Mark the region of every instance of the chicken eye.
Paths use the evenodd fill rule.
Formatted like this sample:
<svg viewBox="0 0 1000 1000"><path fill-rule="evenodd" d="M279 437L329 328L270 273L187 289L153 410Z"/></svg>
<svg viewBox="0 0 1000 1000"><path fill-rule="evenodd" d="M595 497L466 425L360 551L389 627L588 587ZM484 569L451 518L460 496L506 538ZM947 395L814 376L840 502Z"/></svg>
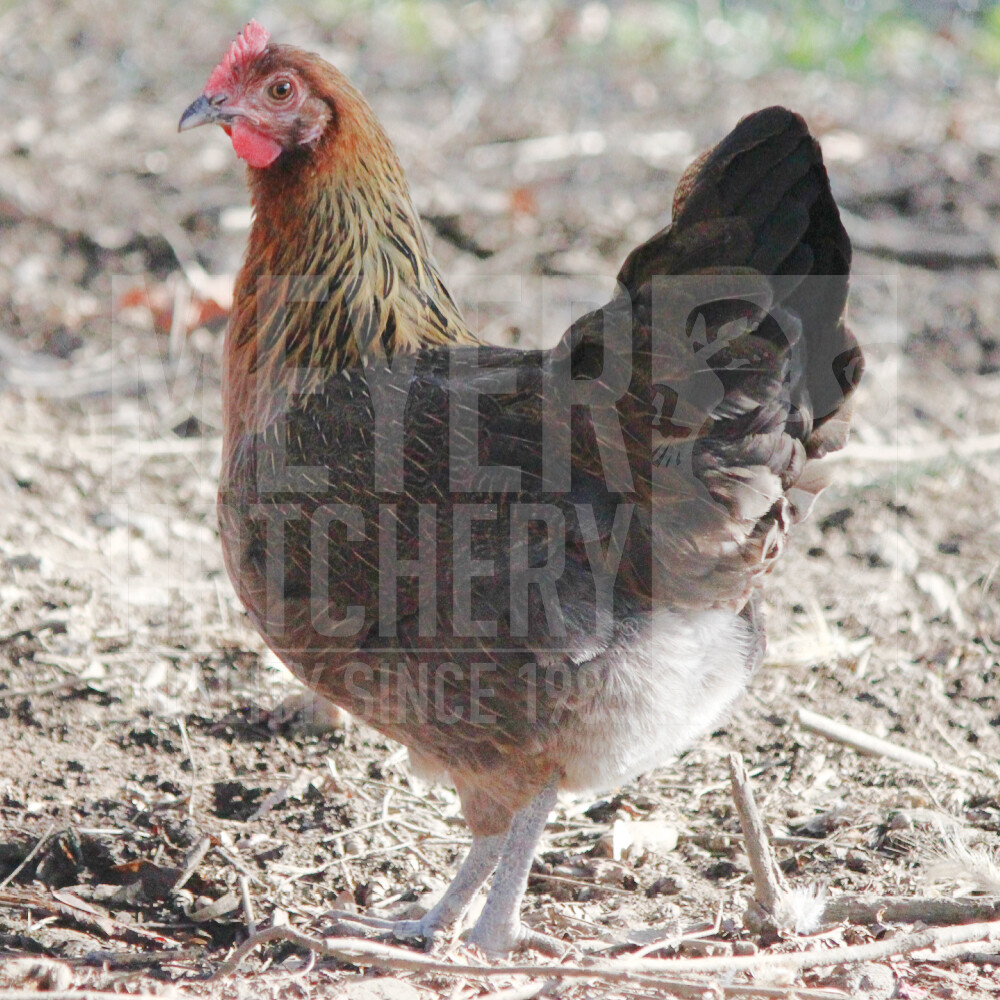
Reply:
<svg viewBox="0 0 1000 1000"><path fill-rule="evenodd" d="M291 96L293 89L292 83L288 80L282 79L271 84L268 89L268 93L271 98L278 101L282 101L286 100Z"/></svg>

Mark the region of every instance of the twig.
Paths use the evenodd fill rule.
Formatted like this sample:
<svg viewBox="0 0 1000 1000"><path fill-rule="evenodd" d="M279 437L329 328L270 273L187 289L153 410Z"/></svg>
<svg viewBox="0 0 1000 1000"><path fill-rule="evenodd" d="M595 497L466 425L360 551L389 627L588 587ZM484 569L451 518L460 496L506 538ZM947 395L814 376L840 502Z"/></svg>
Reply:
<svg viewBox="0 0 1000 1000"><path fill-rule="evenodd" d="M174 950L158 950L146 952L115 952L100 950L88 952L83 957L83 963L89 966L97 966L112 970L152 968L166 964L175 964L181 962L197 963L204 959L204 951L200 947Z"/></svg>
<svg viewBox="0 0 1000 1000"><path fill-rule="evenodd" d="M24 697L39 697L50 694L89 686L93 678L71 677L45 684L21 688L0 690L0 700L9 700Z"/></svg>
<svg viewBox="0 0 1000 1000"><path fill-rule="evenodd" d="M660 989L668 992L668 996L688 998L692 1000L722 1000L726 997L750 997L765 1000L851 1000L846 993L838 990L774 987L745 984L721 983L717 981L689 982L671 979L662 979L657 984ZM644 979L647 985L653 985Z"/></svg>
<svg viewBox="0 0 1000 1000"><path fill-rule="evenodd" d="M235 868L238 873L244 876L247 880L265 889L270 889L269 885L263 880L255 875L239 857L229 851L220 843L214 843L213 849L222 859Z"/></svg>
<svg viewBox="0 0 1000 1000"><path fill-rule="evenodd" d="M300 880L307 877L324 873L334 866L349 862L369 859L377 854L389 854L404 850L412 850L415 844L411 841L370 848L364 852L338 857L317 867L308 869L300 869L289 866L274 866L275 872L292 872L284 880L283 885L291 885Z"/></svg>
<svg viewBox="0 0 1000 1000"><path fill-rule="evenodd" d="M409 789L398 785L394 785L381 779L365 778L364 782L366 786L378 787L392 789L395 793L405 796L430 808L438 818L447 823L449 819L442 807L427 796L418 794ZM352 789L356 791L359 787L351 781ZM373 801L370 797L362 795L363 798ZM341 779L347 781L346 777Z"/></svg>
<svg viewBox="0 0 1000 1000"><path fill-rule="evenodd" d="M364 823L325 835L321 841L324 845L337 839L351 836L360 832L385 825L385 820L381 818ZM426 834L426 830L422 828L418 828L419 832Z"/></svg>
<svg viewBox="0 0 1000 1000"><path fill-rule="evenodd" d="M0 636L0 646L4 646L23 638L33 638L43 631L52 631L56 633L65 633L67 629L67 622L62 619L44 619L32 625ZM9 692L2 692L8 695Z"/></svg>
<svg viewBox="0 0 1000 1000"><path fill-rule="evenodd" d="M745 840L745 846L755 885L755 899L770 915L774 915L779 901L784 893L781 875L776 864L763 822L756 805L743 760L739 753L730 753L729 764L733 797Z"/></svg>
<svg viewBox="0 0 1000 1000"><path fill-rule="evenodd" d="M533 1000L538 997L546 996L554 992L564 984L558 979L552 979L523 986L513 987L484 995L480 1000Z"/></svg>
<svg viewBox="0 0 1000 1000"><path fill-rule="evenodd" d="M306 788L314 776L314 772L306 769L299 769L295 775L283 781L280 787L269 793L260 804L248 818L248 822L255 823L267 816L272 810L283 803L293 795L300 794L304 790L302 784L305 780Z"/></svg>
<svg viewBox="0 0 1000 1000"><path fill-rule="evenodd" d="M0 889L5 888L28 864L37 854L50 837L57 824L54 821L18 866L11 871L3 880L0 880Z"/></svg>
<svg viewBox="0 0 1000 1000"><path fill-rule="evenodd" d="M802 728L851 747L864 755L885 757L919 769L947 773L960 777L974 777L973 773L965 769L941 762L930 756L898 745L800 707L797 711L797 718Z"/></svg>
<svg viewBox="0 0 1000 1000"><path fill-rule="evenodd" d="M628 952L628 957L633 960L642 958L655 952L686 944L702 944L706 939L718 935L721 924L722 905L715 921L712 925L705 924L703 930L695 932L694 930L671 935L666 935L649 942L634 952ZM608 947L622 948L620 943Z"/></svg>
<svg viewBox="0 0 1000 1000"><path fill-rule="evenodd" d="M15 888L0 890L0 906L9 906L30 911L41 912L74 922L91 932L95 931L106 937L139 938L145 942L155 942L157 946L171 945L181 948L181 944L167 935L163 929L166 925L159 925L156 931L149 930L150 925L128 924L115 920L109 913L98 906L85 901L65 890L36 890Z"/></svg>
<svg viewBox="0 0 1000 1000"><path fill-rule="evenodd" d="M984 952L970 953L968 943L964 942L944 947L922 950L913 953L912 957L915 961L926 962L941 962L952 961L958 958L969 960L963 957L972 954L978 954L988 961L990 957ZM996 963L998 956L996 950L992 954L992 960Z"/></svg>
<svg viewBox="0 0 1000 1000"><path fill-rule="evenodd" d="M206 834L199 841L188 856L185 866L178 879L171 888L172 893L179 891L194 874L212 845L212 838Z"/></svg>
<svg viewBox="0 0 1000 1000"><path fill-rule="evenodd" d="M256 932L256 924L253 911L252 902L249 892L249 884L247 876L243 874L238 874L238 881L248 938L252 938Z"/></svg>
<svg viewBox="0 0 1000 1000"><path fill-rule="evenodd" d="M168 342L168 357L173 371L179 362L187 332L187 322L191 301L191 285L187 280L174 282L174 298Z"/></svg>
<svg viewBox="0 0 1000 1000"><path fill-rule="evenodd" d="M969 951L967 944L961 944L950 948L941 949L930 955L914 954L914 960L922 962L944 962L957 960L961 962L982 965L1000 965L1000 955L997 951L989 952L979 952Z"/></svg>
<svg viewBox="0 0 1000 1000"><path fill-rule="evenodd" d="M122 1000L123 994L119 992L92 990L72 990L54 991L22 990L0 990L0 1000L38 1000L42 996L47 1000ZM128 1000L163 1000L163 995L138 993L127 993Z"/></svg>
<svg viewBox="0 0 1000 1000"><path fill-rule="evenodd" d="M177 716L177 721L183 747L191 767L191 782L188 803L188 816L193 818L195 797L198 781L198 772L191 744L189 739L184 716L182 714Z"/></svg>
<svg viewBox="0 0 1000 1000"><path fill-rule="evenodd" d="M850 443L844 448L825 457L824 461L831 463L842 462L861 462L899 464L922 464L955 458L968 458L1000 451L1000 433L993 433L956 440L929 442L918 444L902 443L894 445Z"/></svg>
<svg viewBox="0 0 1000 1000"><path fill-rule="evenodd" d="M995 264L996 260L994 249L981 233L975 232L954 233L935 230L902 218L891 218L872 220L847 211L841 207L841 217L851 239L855 246L870 253L933 269L949 268L958 265L970 266Z"/></svg>
<svg viewBox="0 0 1000 1000"><path fill-rule="evenodd" d="M340 937L319 938L286 926L266 928L240 946L211 978L217 979L232 973L255 948L271 941L280 940L349 964L387 968L402 971L423 972L484 978L511 975L522 975L601 980L663 986L664 976L725 975L743 972L761 974L778 970L799 971L836 965L875 961L931 948L937 949L968 942L1000 939L1000 921L953 927L933 928L865 944L828 949L816 948L801 952L681 959L631 961L623 959L613 963L588 966L558 965L491 965L445 962L398 947L361 939Z"/></svg>
<svg viewBox="0 0 1000 1000"><path fill-rule="evenodd" d="M658 983L659 990L666 991L669 996L705 1000L709 997L751 997L772 1000L848 1000L848 995L840 990L821 990L799 989L791 990L781 987L770 987L747 984L693 983L664 979ZM549 995L556 995L556 991L567 984L558 979L552 979L520 987L513 987L483 996L480 1000L528 1000Z"/></svg>
<svg viewBox="0 0 1000 1000"><path fill-rule="evenodd" d="M976 899L878 897L870 898L851 895L838 897L827 901L823 914L823 921L833 923L847 923L859 925L906 923L912 924L919 922L932 925L947 926L989 921L1000 919L1000 902Z"/></svg>
<svg viewBox="0 0 1000 1000"><path fill-rule="evenodd" d="M559 876L538 872L530 872L529 881L533 883L539 881L556 883L581 887L597 892L605 892L622 895L628 897L635 898L637 890L627 889L617 886L564 876Z"/></svg>

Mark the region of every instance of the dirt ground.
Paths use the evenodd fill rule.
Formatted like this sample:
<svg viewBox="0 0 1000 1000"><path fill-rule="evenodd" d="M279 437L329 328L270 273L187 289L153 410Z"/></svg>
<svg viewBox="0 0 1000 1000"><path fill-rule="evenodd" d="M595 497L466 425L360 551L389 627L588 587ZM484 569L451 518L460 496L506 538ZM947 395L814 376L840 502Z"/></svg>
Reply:
<svg viewBox="0 0 1000 1000"><path fill-rule="evenodd" d="M38 984L20 958L58 959L47 986L249 998L328 992L355 998L519 996L681 996L665 985L611 985L546 975L481 977L372 969L269 944L224 981L204 981L247 932L246 892L258 926L282 921L315 932L335 904L401 915L446 884L469 839L451 789L418 787L399 748L363 726L294 709L298 688L249 627L222 568L213 508L219 449L219 355L228 294L250 222L240 165L217 130L177 135L176 122L235 33L252 13L279 37L325 53L363 88L399 149L441 264L475 328L526 345L606 289L626 252L666 222L674 183L686 163L751 109L781 102L803 113L819 135L857 253L850 319L869 357L851 446L836 459L836 478L766 586L771 641L766 664L728 725L610 799L563 801L547 830L525 902L526 920L571 944L570 961L614 958L651 943L650 957L744 954L763 943L744 918L754 887L728 783L728 754L743 753L785 878L843 910L805 938L788 931L769 945L780 952L879 941L918 926L1000 918L1000 276L1000 97L992 74L969 59L961 35L931 24L873 77L776 65L703 4L693 16L671 3L290 5L90 2L0 5L0 359L0 988ZM984 997L1000 993L998 947L983 943L958 956L908 955L863 968L823 968L792 979L756 977L757 995L791 996L794 986L875 997ZM801 724L804 708L932 758L928 767L862 754Z"/></svg>

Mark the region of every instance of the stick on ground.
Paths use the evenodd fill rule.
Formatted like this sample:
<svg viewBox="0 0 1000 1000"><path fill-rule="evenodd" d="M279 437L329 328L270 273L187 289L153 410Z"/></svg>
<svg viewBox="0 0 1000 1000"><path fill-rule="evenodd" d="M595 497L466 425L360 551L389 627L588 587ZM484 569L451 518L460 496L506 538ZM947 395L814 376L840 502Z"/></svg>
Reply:
<svg viewBox="0 0 1000 1000"><path fill-rule="evenodd" d="M769 974L778 970L797 971L861 962L869 962L930 949L937 951L963 943L1000 940L1000 921L985 923L927 929L869 943L827 949L819 947L800 952L770 952L749 956L726 956L694 959L634 960L623 959L616 962L590 965L461 963L444 961L396 946L354 938L335 937L320 938L286 926L266 928L237 948L211 978L217 979L231 974L255 947L273 941L284 941L315 953L354 965L403 971L433 973L476 978L517 975L596 980L662 986L665 977L711 976L716 977L740 973Z"/></svg>
<svg viewBox="0 0 1000 1000"><path fill-rule="evenodd" d="M801 707L797 709L797 721L805 729L823 736L833 741L849 746L863 754L883 757L903 763L918 769L952 774L961 777L973 777L972 772L941 762L930 756L898 745Z"/></svg>
<svg viewBox="0 0 1000 1000"><path fill-rule="evenodd" d="M733 796L745 840L745 845L755 885L755 900L773 917L778 903L785 891L781 874L778 868L759 812L755 802L744 763L740 753L731 753L729 759L729 764Z"/></svg>

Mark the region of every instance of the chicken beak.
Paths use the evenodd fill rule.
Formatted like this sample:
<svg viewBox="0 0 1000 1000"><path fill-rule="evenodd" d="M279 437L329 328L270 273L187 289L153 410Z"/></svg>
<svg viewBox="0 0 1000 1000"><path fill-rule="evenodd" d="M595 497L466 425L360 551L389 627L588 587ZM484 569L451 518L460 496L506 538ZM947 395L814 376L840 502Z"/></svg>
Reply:
<svg viewBox="0 0 1000 1000"><path fill-rule="evenodd" d="M181 116L178 127L179 132L194 128L206 124L219 123L229 116L224 115L220 106L211 102L203 93L188 106Z"/></svg>

